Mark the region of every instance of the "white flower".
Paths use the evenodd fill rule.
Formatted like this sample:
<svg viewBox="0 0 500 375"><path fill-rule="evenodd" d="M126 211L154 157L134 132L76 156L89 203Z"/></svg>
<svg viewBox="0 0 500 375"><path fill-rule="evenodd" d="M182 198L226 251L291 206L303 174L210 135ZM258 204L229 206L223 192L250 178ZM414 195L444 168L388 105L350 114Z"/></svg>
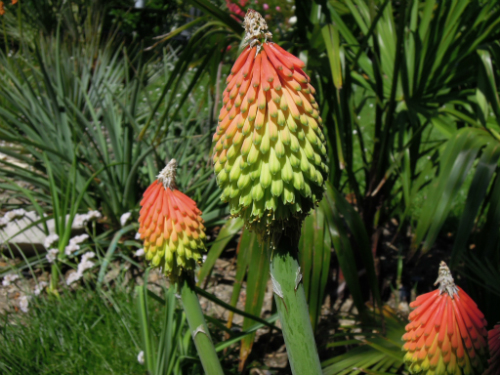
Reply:
<svg viewBox="0 0 500 375"><path fill-rule="evenodd" d="M28 306L28 296L24 295L19 298L19 306L20 310L26 313L29 311Z"/></svg>
<svg viewBox="0 0 500 375"><path fill-rule="evenodd" d="M80 274L76 271L76 272L71 273L68 277L66 281L66 284L69 285L78 280L83 276Z"/></svg>
<svg viewBox="0 0 500 375"><path fill-rule="evenodd" d="M121 227L122 226L124 226L130 218L131 217L131 213L129 212L122 214L120 218Z"/></svg>
<svg viewBox="0 0 500 375"><path fill-rule="evenodd" d="M72 227L75 228L79 228L83 227L88 220L88 215L86 214L76 214L73 220Z"/></svg>
<svg viewBox="0 0 500 375"><path fill-rule="evenodd" d="M102 217L101 213L98 211L90 211L87 213L87 217L89 221L94 219L98 219Z"/></svg>
<svg viewBox="0 0 500 375"><path fill-rule="evenodd" d="M70 239L70 244L78 244L83 242L89 238L89 235L85 234L81 234L83 235L76 236Z"/></svg>
<svg viewBox="0 0 500 375"><path fill-rule="evenodd" d="M71 243L69 245L65 247L65 253L67 256L71 256L73 252L74 252L80 249L80 246L74 243L69 242Z"/></svg>
<svg viewBox="0 0 500 375"><path fill-rule="evenodd" d="M138 231L135 235L135 239L138 240L141 238L141 235Z"/></svg>
<svg viewBox="0 0 500 375"><path fill-rule="evenodd" d="M134 254L137 258L138 257L144 256L145 253L143 248L139 248L141 249L136 250Z"/></svg>
<svg viewBox="0 0 500 375"><path fill-rule="evenodd" d="M145 361L144 360L144 351L140 351L137 357L138 362L142 365L144 365Z"/></svg>
<svg viewBox="0 0 500 375"><path fill-rule="evenodd" d="M44 281L42 281L36 285L34 290L34 294L38 296L43 291L46 286L48 286L48 283Z"/></svg>
<svg viewBox="0 0 500 375"><path fill-rule="evenodd" d="M56 234L51 234L45 238L44 243L45 248L49 249L51 245L55 242L59 240L59 236Z"/></svg>
<svg viewBox="0 0 500 375"><path fill-rule="evenodd" d="M94 258L96 254L93 252L88 252L82 255L82 261L86 261L91 258Z"/></svg>
<svg viewBox="0 0 500 375"><path fill-rule="evenodd" d="M76 214L73 220L73 228L80 228L86 224L89 221L96 219L98 219L102 217L101 213L98 211L92 211L92 210L85 214Z"/></svg>
<svg viewBox="0 0 500 375"><path fill-rule="evenodd" d="M83 253L81 261L78 266L77 272L78 272L83 275L83 272L88 269L92 268L92 267L96 264L88 259L95 257L95 253L93 252L88 252L84 254Z"/></svg>
<svg viewBox="0 0 500 375"><path fill-rule="evenodd" d="M20 208L22 209L17 209L7 212L0 220L0 226L3 226L7 224L11 221L17 218L22 217L27 213L24 209Z"/></svg>
<svg viewBox="0 0 500 375"><path fill-rule="evenodd" d="M65 248L65 253L67 256L71 256L74 252L80 249L80 246L78 245L88 239L90 237L86 234L81 234L83 235L76 236L70 239L69 243Z"/></svg>
<svg viewBox="0 0 500 375"><path fill-rule="evenodd" d="M46 258L49 263L53 263L56 259L58 254L59 254L59 250L54 248L50 249L49 249L46 255Z"/></svg>
<svg viewBox="0 0 500 375"><path fill-rule="evenodd" d="M296 23L297 21L297 17L295 16L293 16L289 18L289 23L292 25Z"/></svg>
<svg viewBox="0 0 500 375"><path fill-rule="evenodd" d="M70 274L67 279L66 281L67 285L69 285L74 282L78 280L83 276L83 272L88 269L92 268L92 267L96 264L88 259L95 257L95 253L93 252L88 252L84 254L83 253L81 260L81 261L78 265L77 271Z"/></svg>
<svg viewBox="0 0 500 375"><path fill-rule="evenodd" d="M17 274L9 274L5 276L4 277L2 284L4 286L8 286L14 281L17 279L19 279L19 275Z"/></svg>

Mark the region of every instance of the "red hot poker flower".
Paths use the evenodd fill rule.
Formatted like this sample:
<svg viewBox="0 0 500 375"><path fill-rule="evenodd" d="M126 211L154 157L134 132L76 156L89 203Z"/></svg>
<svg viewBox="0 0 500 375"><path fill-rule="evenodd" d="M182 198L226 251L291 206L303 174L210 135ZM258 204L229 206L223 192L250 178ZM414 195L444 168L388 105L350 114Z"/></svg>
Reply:
<svg viewBox="0 0 500 375"><path fill-rule="evenodd" d="M150 185L143 195L139 221L140 225L139 232L141 237L144 241L144 248L146 259L151 261L152 265L164 267L165 274L174 279L181 275L183 269L188 270L193 270L202 257L202 252L205 251L204 240L206 238L201 211L197 208L196 203L176 188L175 181L176 162L173 158L160 173L157 180Z"/></svg>
<svg viewBox="0 0 500 375"><path fill-rule="evenodd" d="M490 356L488 368L483 375L500 375L500 324L496 324L493 329L488 332L488 337Z"/></svg>
<svg viewBox="0 0 500 375"><path fill-rule="evenodd" d="M486 321L474 302L461 288L455 285L449 269L444 262L441 262L437 281L440 285L438 289L432 292L420 296L409 305L416 309L409 314L410 323L406 327L407 333L402 337L406 342L403 347L407 352L404 358L412 374L443 375L447 374L460 375L479 374L483 372L487 356Z"/></svg>
<svg viewBox="0 0 500 375"><path fill-rule="evenodd" d="M244 39L245 48L232 67L223 96L223 107L220 113L217 130L213 138L214 144L213 161L218 183L222 190L222 200L229 203L232 215L242 216L248 226L262 236L291 226L295 231L302 220L322 197L328 172L325 139L322 130L322 121L319 115L319 107L314 98L315 91L308 76L304 71L305 64L299 59L271 41L272 36L263 17L253 10L248 10L244 22L246 35Z"/></svg>

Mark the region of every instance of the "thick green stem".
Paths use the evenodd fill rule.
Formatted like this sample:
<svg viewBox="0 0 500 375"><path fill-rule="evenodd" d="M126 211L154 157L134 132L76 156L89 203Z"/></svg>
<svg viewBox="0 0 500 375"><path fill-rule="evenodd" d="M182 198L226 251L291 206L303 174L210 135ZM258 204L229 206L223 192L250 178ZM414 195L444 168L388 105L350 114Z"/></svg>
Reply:
<svg viewBox="0 0 500 375"><path fill-rule="evenodd" d="M275 298L281 324L287 352L293 375L321 375L322 372L310 319L299 266L297 260L298 244L295 235L288 237L283 235L273 252L270 266Z"/></svg>
<svg viewBox="0 0 500 375"><path fill-rule="evenodd" d="M56 290L57 290L59 278L59 270L57 265L56 264L52 264L51 269L50 288L51 291Z"/></svg>
<svg viewBox="0 0 500 375"><path fill-rule="evenodd" d="M207 326L203 314L198 298L192 287L190 280L188 280L180 283L181 293L181 298L183 306L194 341L206 375L224 375Z"/></svg>

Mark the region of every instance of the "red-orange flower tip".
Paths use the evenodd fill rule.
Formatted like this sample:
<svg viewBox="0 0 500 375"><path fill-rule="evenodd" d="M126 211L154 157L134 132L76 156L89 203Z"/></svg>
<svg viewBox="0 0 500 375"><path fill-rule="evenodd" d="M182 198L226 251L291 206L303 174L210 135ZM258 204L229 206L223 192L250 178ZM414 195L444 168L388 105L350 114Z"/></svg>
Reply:
<svg viewBox="0 0 500 375"><path fill-rule="evenodd" d="M270 40L272 36L263 17L253 10L248 10L244 22L246 33L244 40L246 46L232 67L223 96L223 107L220 113L218 126L213 138L214 145L213 160L218 183L222 190L222 200L228 202L233 216L242 216L248 226L262 237L289 227L298 232L297 225L321 199L328 172L325 139L322 130L322 121L319 115L319 107L314 98L315 91L308 76L303 70L305 63Z"/></svg>
<svg viewBox="0 0 500 375"><path fill-rule="evenodd" d="M411 374L444 375L463 375L481 374L485 368L488 350L487 339L486 321L474 302L460 287L456 286L449 269L444 262L440 263L439 276L436 282L440 284L438 290L419 296L410 306L416 309L409 314L410 323L406 326L406 332L403 336L404 344L403 349L407 352L404 358Z"/></svg>
<svg viewBox="0 0 500 375"><path fill-rule="evenodd" d="M496 324L493 329L488 332L488 340L489 346L490 358L488 362L488 368L483 375L500 375L500 324Z"/></svg>
<svg viewBox="0 0 500 375"><path fill-rule="evenodd" d="M5 10L3 1L0 1L0 16L3 16L5 14Z"/></svg>
<svg viewBox="0 0 500 375"><path fill-rule="evenodd" d="M139 221L140 225L139 230L140 237L144 240L144 248L146 259L151 261L152 265L163 267L165 274L174 280L181 275L183 270L193 270L202 257L202 252L205 251L204 240L206 238L201 211L197 208L196 203L176 188L175 181L177 163L173 158L159 174L156 181L152 183L144 193L141 205Z"/></svg>

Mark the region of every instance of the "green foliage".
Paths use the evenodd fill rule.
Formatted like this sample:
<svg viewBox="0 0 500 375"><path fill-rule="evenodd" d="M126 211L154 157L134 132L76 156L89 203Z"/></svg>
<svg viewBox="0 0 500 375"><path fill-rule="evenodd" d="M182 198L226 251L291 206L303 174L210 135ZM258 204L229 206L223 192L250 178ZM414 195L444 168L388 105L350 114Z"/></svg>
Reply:
<svg viewBox="0 0 500 375"><path fill-rule="evenodd" d="M139 331L139 321L132 296L124 290L117 290L113 292L95 291L83 288L78 291L62 295L60 299L40 297L35 297L29 301L30 311L26 314L5 314L1 316L0 331L0 369L3 374L63 374L86 373L90 374L129 373L143 373L143 368L136 359L141 349ZM150 325L159 329L162 314L151 308L150 315Z"/></svg>
<svg viewBox="0 0 500 375"><path fill-rule="evenodd" d="M190 357L192 358L195 356L190 338L190 332L187 326L186 318L182 312L182 310L178 308L174 289L164 290L165 300L163 300L148 290L146 285L136 287L137 301L137 308L139 315L140 329L144 351L144 359L146 367L150 375L158 375L183 374L182 361ZM161 327L155 326L152 321L151 305L158 305L158 301L163 306L162 311ZM152 300L149 295L154 297L157 301Z"/></svg>
<svg viewBox="0 0 500 375"><path fill-rule="evenodd" d="M404 354L401 350L403 343L401 337L405 332L404 328L406 324L404 321L397 317L393 310L385 306L383 312L383 317L379 316L375 316L371 324L361 324L350 327L340 327L340 332L336 333L332 338L332 342L327 345L331 348L340 348L346 346L357 345L345 353L334 357L323 362L323 375L341 375L365 373L372 375L377 375L395 373L403 366L403 360ZM353 327L357 332L351 331Z"/></svg>
<svg viewBox="0 0 500 375"><path fill-rule="evenodd" d="M375 269L388 245L396 244L402 257L416 265L420 257L433 255L439 243L440 255L450 259L453 270L462 273L467 289L491 322L498 319L499 254L500 218L500 177L499 173L500 103L498 92L500 76L500 9L495 1L467 0L339 1L295 0L295 25L279 17L273 40L305 60L317 97L328 143L331 172L324 199L302 227L301 265L311 321L321 327L320 312L326 294L325 287L331 275L330 263L339 264L361 321L330 347L349 347L325 362L325 373L336 374L362 371L375 374L395 371L401 367L400 354L396 355L402 323L394 317L386 317L387 328L372 336L373 315L365 304L369 293L377 309L382 306L381 285L389 280ZM216 260L242 228L241 220L227 220L227 208L221 204L209 160L211 137L216 124L226 73L235 59L244 29L231 17L223 1L191 0L189 4L204 13L184 24L182 15L174 15L175 28L153 48L159 58L149 62L135 45L123 45L120 35L105 35L91 25L103 25L85 2L56 2L55 11L45 13L42 2L21 1L22 19L12 10L5 16L5 47L23 46L9 58L10 47L0 55L0 138L8 143L0 145L0 152L12 158L0 160L0 187L9 191L11 202L4 207L17 207L14 197L30 208L59 218L74 212L100 208L106 216L98 226L98 243L106 257L101 267L103 276L110 262L140 245L123 232L116 236L120 214L137 209L141 194L170 157L179 159L179 188L195 199L203 211L207 227L222 226L199 273L199 285L205 285ZM242 348L251 349L254 330L275 321L258 319L266 273L254 273L262 264L248 232L244 232L237 261L237 275L232 304L225 304L201 289L197 290L229 310L246 316L242 334L226 329L228 339L215 345L219 352L245 338ZM245 275L252 300L243 312L234 308ZM151 352L155 366L173 353L164 351L168 344L153 340ZM123 8L111 14L132 30L141 21ZM169 309L161 329L180 329L178 312ZM40 256L20 263L19 270L40 264ZM187 30L192 36L184 45L175 39ZM410 280L416 270L405 266L404 276ZM417 287L427 289L434 280L423 280ZM213 319L213 324L223 331L225 322ZM454 235L452 242L443 235L444 229ZM179 348L189 342L179 334ZM142 331L160 332L143 324ZM1 334L15 334L10 325ZM63 3L77 4L73 10ZM15 350L10 344L1 350ZM59 314L52 319L67 319Z"/></svg>
<svg viewBox="0 0 500 375"><path fill-rule="evenodd" d="M299 245L299 262L303 277L304 288L309 308L309 312L313 330L316 330L321 312L325 294L325 290L328 280L330 267L331 249L331 239L322 204L318 209L314 210L304 221Z"/></svg>

